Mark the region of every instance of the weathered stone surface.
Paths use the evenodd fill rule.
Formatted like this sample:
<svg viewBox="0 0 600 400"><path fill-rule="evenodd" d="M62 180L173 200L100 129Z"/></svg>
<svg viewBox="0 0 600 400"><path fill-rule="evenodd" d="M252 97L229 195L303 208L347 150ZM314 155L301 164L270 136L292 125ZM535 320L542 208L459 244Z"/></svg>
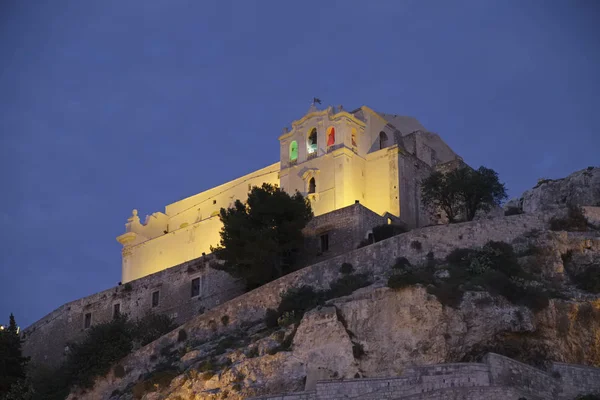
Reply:
<svg viewBox="0 0 600 400"><path fill-rule="evenodd" d="M582 206L583 213L589 225L596 229L600 229L600 206L595 207L593 206L584 206L583 208Z"/></svg>
<svg viewBox="0 0 600 400"><path fill-rule="evenodd" d="M396 291L385 288L379 288L359 293L334 301L347 325L348 331L352 332L356 340L364 344L366 355L359 360L359 367L363 375L371 377L397 376L407 365L423 365L440 363L464 355L483 338L492 338L497 332L528 331L533 330L532 312L523 307L516 307L499 298L484 305L478 304L478 299L491 297L485 293L467 293L459 311L441 305L435 296L428 294L425 288L417 286ZM346 371L340 371L340 374L347 375Z"/></svg>
<svg viewBox="0 0 600 400"><path fill-rule="evenodd" d="M336 314L336 308L330 306L311 311L305 314L295 335L293 345L293 356L303 361L307 368L314 370L321 369L331 371L338 376L351 378L358 372L352 350L352 343L348 333Z"/></svg>
<svg viewBox="0 0 600 400"><path fill-rule="evenodd" d="M536 332L537 339L531 345L547 344L552 347L551 357L558 361L577 362L600 365L600 345L596 339L600 333L600 320L582 325L580 316L587 307L600 313L600 300L572 302L556 300L545 310L537 314L526 308L512 305L500 297L493 297L484 292L468 292L458 309L443 306L421 286L410 287L397 291L376 285L355 292L351 295L331 301L330 305L310 311L305 315L297 329L291 351L280 351L273 355L266 354L252 358L245 357L238 351L227 354L234 363L206 381L200 376L188 378L184 374L174 380L168 390L160 391L162 398L175 399L179 396L190 399L240 399L259 394L315 389L317 379L364 377L372 378L405 375L422 366L460 360L473 349L491 342L499 334L524 334ZM93 391L78 397L81 399L106 399L120 380L110 378L99 383ZM357 358L352 351L353 342L363 344L365 355ZM274 341L269 335L257 341L256 346L262 346L262 341ZM463 375L465 379L473 379L478 374L472 371ZM181 361L188 361L197 353L188 352ZM143 400L154 398L157 393L149 393ZM410 387L406 393L412 393L418 388ZM487 398L483 394L472 399Z"/></svg>

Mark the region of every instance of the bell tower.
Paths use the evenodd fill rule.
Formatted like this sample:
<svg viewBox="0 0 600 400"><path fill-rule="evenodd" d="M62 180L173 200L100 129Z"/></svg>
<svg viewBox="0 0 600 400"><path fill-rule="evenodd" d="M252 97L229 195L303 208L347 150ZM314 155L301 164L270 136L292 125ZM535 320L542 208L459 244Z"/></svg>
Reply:
<svg viewBox="0 0 600 400"><path fill-rule="evenodd" d="M292 129L285 128L280 138L280 186L290 194L298 191L310 200L315 215L320 215L353 204L357 200L364 200L365 159L359 155L361 150L361 136L364 132L365 124L339 106L319 110L316 106L318 99L314 99L306 115L292 123Z"/></svg>

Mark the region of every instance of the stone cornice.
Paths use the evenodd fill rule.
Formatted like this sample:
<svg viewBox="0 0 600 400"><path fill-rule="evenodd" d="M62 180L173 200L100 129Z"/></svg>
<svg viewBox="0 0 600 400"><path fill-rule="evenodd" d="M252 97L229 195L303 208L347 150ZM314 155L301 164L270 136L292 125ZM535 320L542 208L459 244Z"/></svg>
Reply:
<svg viewBox="0 0 600 400"><path fill-rule="evenodd" d="M320 174L320 170L317 168L309 168L302 174L302 178L307 181L309 177L313 177L318 175Z"/></svg>
<svg viewBox="0 0 600 400"><path fill-rule="evenodd" d="M290 137L294 134L294 129L301 125L309 119L314 117L318 117L327 116L329 121L336 121L342 119L346 119L354 123L362 128L366 127L366 123L360 120L353 115L346 111L342 111L335 114L330 113L329 109L309 113L304 116L300 119L292 122L292 130L279 136L280 141Z"/></svg>
<svg viewBox="0 0 600 400"><path fill-rule="evenodd" d="M324 155L325 156L329 155L333 155L333 157L337 157L343 155L345 155L351 157L357 156L355 157L363 158L351 149L348 147L344 146Z"/></svg>
<svg viewBox="0 0 600 400"><path fill-rule="evenodd" d="M280 177L288 175L290 170L293 168L304 168L304 164L313 160L317 159L331 156L336 157L344 155L351 157L357 157L361 159L366 160L366 158L360 155L348 147L344 146L329 153L326 153L312 159L303 161L292 165L286 164L288 165L282 164L279 174L280 174Z"/></svg>
<svg viewBox="0 0 600 400"><path fill-rule="evenodd" d="M120 243L125 246L132 242L136 239L137 235L135 232L127 232L117 237L116 240Z"/></svg>

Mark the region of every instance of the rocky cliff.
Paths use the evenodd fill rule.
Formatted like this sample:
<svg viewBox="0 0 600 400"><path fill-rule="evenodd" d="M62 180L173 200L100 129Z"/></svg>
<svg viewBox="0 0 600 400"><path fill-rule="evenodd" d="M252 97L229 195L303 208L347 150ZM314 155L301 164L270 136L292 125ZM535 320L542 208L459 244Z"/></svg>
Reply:
<svg viewBox="0 0 600 400"><path fill-rule="evenodd" d="M505 206L505 208L514 208L529 213L552 210L570 205L591 206L600 206L600 167L591 167L575 172L564 178L560 179L540 179L535 187L529 190L525 191L521 197L510 201Z"/></svg>
<svg viewBox="0 0 600 400"><path fill-rule="evenodd" d="M240 399L273 393L311 390L320 379L372 378L397 376L416 366L453 362L476 362L489 352L503 354L544 370L552 360L600 367L600 236L593 224L584 226L559 206L586 205L590 215L600 211L593 201L600 200L600 168L578 172L559 182L545 182L525 194L518 205L524 214L448 226L430 227L403 234L287 276L226 303L130 355L116 366L90 390L71 393L70 399ZM389 283L400 274L404 283L400 285ZM486 274L499 277L497 281L481 279ZM494 246L484 246L489 239L496 241Z"/></svg>

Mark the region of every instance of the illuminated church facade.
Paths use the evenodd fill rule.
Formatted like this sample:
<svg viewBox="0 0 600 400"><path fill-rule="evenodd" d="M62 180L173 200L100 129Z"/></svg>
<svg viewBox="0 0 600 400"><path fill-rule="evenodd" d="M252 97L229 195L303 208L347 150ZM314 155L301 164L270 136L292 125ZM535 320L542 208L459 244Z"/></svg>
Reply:
<svg viewBox="0 0 600 400"><path fill-rule="evenodd" d="M340 106L318 110L313 104L306 115L292 123L291 129L285 128L279 137L280 153L278 162L216 187L167 205L164 212L156 212L146 217L142 223L135 209L127 222L125 232L116 239L122 244L122 284L198 258L210 252L210 247L219 244L221 224L218 210L232 206L236 199L245 201L251 187L268 183L277 185L289 193L300 192L310 200L316 221L331 221L351 206L359 204L376 222L379 216L385 221L416 227L430 224L430 217L421 207L419 182L436 169L453 168L463 161L438 135L428 131L414 118L377 112L366 106L347 112ZM369 226L359 225L364 228L357 235L366 237L369 233ZM313 226L315 232L328 229L324 226Z"/></svg>

